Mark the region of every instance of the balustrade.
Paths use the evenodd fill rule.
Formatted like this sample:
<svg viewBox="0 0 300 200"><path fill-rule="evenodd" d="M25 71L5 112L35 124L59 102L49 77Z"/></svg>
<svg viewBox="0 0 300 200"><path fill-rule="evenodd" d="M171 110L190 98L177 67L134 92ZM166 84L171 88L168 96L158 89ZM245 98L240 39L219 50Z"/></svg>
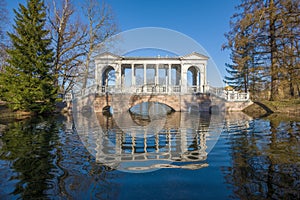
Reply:
<svg viewBox="0 0 300 200"><path fill-rule="evenodd" d="M123 87L107 86L103 86L93 85L76 93L70 94L72 93L67 93L64 99L66 101L70 101L70 99L75 98L86 96L90 94L96 94L107 93L116 94L120 93L127 94L171 94L175 93L178 94L192 94L201 92L201 86L189 86L186 91L182 91L182 87L179 85L152 85L150 84L148 85L133 86L122 88ZM214 95L227 101L249 101L249 93L243 93L236 91L227 91L222 88L218 88L207 86L207 92Z"/></svg>

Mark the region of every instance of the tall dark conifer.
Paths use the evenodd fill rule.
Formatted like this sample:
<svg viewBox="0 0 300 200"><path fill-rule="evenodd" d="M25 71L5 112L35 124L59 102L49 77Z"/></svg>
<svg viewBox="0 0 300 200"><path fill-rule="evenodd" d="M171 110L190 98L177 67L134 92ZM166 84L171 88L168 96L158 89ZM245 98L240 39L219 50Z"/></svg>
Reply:
<svg viewBox="0 0 300 200"><path fill-rule="evenodd" d="M16 110L24 110L39 113L49 112L54 108L56 89L53 85L53 75L51 67L53 60L53 52L50 46L51 41L48 37L49 31L45 29L46 14L43 0L27 0L27 6L20 4L18 11L14 10L15 16L14 32L8 34L11 40L13 47L8 52L10 57L8 61L9 64L1 75L2 89L5 91L4 96L5 100L9 102L12 108Z"/></svg>

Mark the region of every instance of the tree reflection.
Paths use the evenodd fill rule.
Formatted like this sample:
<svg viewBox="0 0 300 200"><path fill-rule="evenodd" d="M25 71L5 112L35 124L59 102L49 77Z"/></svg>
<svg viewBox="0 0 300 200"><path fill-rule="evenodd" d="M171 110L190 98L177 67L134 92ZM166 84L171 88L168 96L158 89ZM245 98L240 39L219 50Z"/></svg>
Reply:
<svg viewBox="0 0 300 200"><path fill-rule="evenodd" d="M47 190L52 188L50 181L54 178L53 172L55 167L53 163L55 158L55 151L54 151L57 139L58 123L51 118L46 120L42 118L34 118L23 121L17 122L9 124L2 137L2 147L0 150L0 156L1 160L5 160L11 162L11 167L14 171L16 175L11 177L11 181L16 180L15 188L11 194L21 197L22 199L47 198Z"/></svg>
<svg viewBox="0 0 300 200"><path fill-rule="evenodd" d="M300 130L297 122L285 121L278 122L271 119L266 120L261 119L251 121L249 127L241 127L232 122L230 132L236 133L229 136L232 151L231 155L233 160L232 167L223 170L226 175L227 181L233 185L235 189L235 193L238 198L245 199L299 199L300 195L300 186L299 182L300 178L300 140L299 136Z"/></svg>

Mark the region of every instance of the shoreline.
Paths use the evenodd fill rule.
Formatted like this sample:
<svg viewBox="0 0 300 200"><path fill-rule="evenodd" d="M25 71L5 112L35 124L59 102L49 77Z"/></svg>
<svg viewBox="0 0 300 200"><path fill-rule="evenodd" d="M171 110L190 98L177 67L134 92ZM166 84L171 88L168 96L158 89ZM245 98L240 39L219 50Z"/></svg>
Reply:
<svg viewBox="0 0 300 200"><path fill-rule="evenodd" d="M255 118L264 117L268 116L272 114L282 114L291 116L300 117L300 99L292 99L294 100L274 101L253 101L253 104L247 107L243 110L244 113Z"/></svg>
<svg viewBox="0 0 300 200"><path fill-rule="evenodd" d="M300 99L292 99L294 100L274 101L254 101L252 102L254 103L242 110L245 114L254 118L259 118L266 117L272 114L281 114L290 116L299 117L300 119ZM21 111L13 111L9 109L5 102L0 102L0 118L4 119L5 118L13 118L17 120L20 120L28 118L34 116L34 113ZM63 106L63 103L58 103L56 109L53 113L54 114L64 114L68 113L68 109L67 111L64 104Z"/></svg>

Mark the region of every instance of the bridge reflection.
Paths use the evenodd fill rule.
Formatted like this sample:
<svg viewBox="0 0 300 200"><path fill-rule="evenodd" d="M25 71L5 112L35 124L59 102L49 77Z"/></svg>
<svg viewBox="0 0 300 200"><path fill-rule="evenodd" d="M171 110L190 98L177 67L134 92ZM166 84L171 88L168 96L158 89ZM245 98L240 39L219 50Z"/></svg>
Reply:
<svg viewBox="0 0 300 200"><path fill-rule="evenodd" d="M96 161L114 169L134 171L139 171L150 170L160 168L178 168L197 169L208 166L206 162L207 154L210 150L207 146L207 139L210 135L208 129L211 122L211 116L208 112L202 113L197 112L193 113L179 112L174 112L164 115L153 116L135 115L129 112L121 113L116 113L112 116L101 113L95 113L87 109L83 112L76 112L73 116L77 132L85 146L96 159Z"/></svg>
<svg viewBox="0 0 300 200"><path fill-rule="evenodd" d="M174 112L165 116L161 116L154 120L150 120L150 116L135 115L126 111L126 113L114 114L114 116L98 113L97 116L104 135L104 137L98 137L96 152L96 160L112 167L116 167L121 164L125 166L127 170L148 170L148 169L169 167L194 169L203 167L208 165L205 163L186 163L188 165L175 165L170 163L175 162L188 162L203 161L207 158L206 147L206 138L208 133L208 129L210 121L210 114L204 115Z"/></svg>
<svg viewBox="0 0 300 200"><path fill-rule="evenodd" d="M112 115L106 115L101 112L97 113L93 111L92 107L94 99L89 97L87 101L86 99L74 101L73 110L73 119L76 130L87 150L95 157L97 162L101 163L113 169L134 171L132 172L147 171L159 168L178 168L197 169L208 166L205 162L207 155L216 143L222 130L223 126L224 113L220 112L212 115L208 112L192 112L170 112L170 110L161 108L162 104L155 103L154 106L149 106L145 116L145 111L139 114L131 112L117 112ZM90 102L83 104L82 102Z"/></svg>

